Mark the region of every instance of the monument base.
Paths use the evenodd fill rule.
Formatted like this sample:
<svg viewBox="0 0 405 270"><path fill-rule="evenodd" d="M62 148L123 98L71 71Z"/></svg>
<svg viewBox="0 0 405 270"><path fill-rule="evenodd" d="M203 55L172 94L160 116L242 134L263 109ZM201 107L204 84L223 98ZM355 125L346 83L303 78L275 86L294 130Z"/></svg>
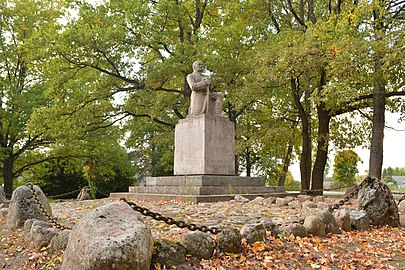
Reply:
<svg viewBox="0 0 405 270"><path fill-rule="evenodd" d="M193 175L191 176L181 176L149 177L146 178L146 186L131 186L128 193L111 193L109 197L121 197L130 199L156 201L159 200L173 200L196 203L201 202L208 202L227 201L233 199L235 195L239 194L249 199L252 199L258 196L267 197L276 197L287 196L284 187L275 186L267 187L265 185L264 178L260 177L223 176L215 175Z"/></svg>

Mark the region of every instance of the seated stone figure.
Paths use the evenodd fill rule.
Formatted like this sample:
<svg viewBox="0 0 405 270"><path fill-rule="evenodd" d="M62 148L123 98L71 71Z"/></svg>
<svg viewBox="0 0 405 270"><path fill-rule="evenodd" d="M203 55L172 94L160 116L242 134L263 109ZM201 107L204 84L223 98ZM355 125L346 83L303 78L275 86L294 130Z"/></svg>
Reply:
<svg viewBox="0 0 405 270"><path fill-rule="evenodd" d="M202 62L198 61L195 61L192 66L193 68L193 73L187 76L187 81L189 86L192 91L189 111L189 115L208 113L221 114L222 112L222 106L224 98L224 94L220 92L211 92L211 79L202 75L204 68Z"/></svg>

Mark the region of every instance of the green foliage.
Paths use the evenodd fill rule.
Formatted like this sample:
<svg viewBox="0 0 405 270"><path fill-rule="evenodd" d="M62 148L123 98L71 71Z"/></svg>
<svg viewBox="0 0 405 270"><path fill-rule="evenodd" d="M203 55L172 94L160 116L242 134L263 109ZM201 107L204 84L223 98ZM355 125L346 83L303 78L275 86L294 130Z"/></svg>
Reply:
<svg viewBox="0 0 405 270"><path fill-rule="evenodd" d="M285 189L288 191L297 191L301 190L301 183L298 181L294 180L294 179L290 171L287 174L285 184Z"/></svg>
<svg viewBox="0 0 405 270"><path fill-rule="evenodd" d="M354 184L356 179L355 177L358 172L358 162L361 160L357 154L352 150L342 150L337 152L334 160L333 173L333 180L337 187L341 186L345 186Z"/></svg>

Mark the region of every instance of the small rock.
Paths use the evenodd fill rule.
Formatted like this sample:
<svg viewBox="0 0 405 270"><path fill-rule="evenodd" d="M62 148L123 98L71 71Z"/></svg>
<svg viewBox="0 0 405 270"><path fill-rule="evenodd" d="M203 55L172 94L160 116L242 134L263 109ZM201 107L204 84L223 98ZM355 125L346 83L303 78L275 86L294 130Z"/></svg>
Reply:
<svg viewBox="0 0 405 270"><path fill-rule="evenodd" d="M50 243L50 251L53 252L61 251L65 251L67 246L71 230L61 230L63 231L59 231L52 239Z"/></svg>
<svg viewBox="0 0 405 270"><path fill-rule="evenodd" d="M288 204L288 206L293 208L296 209L301 209L302 207L301 203L298 201L290 201Z"/></svg>
<svg viewBox="0 0 405 270"><path fill-rule="evenodd" d="M318 236L322 237L326 236L325 227L324 223L317 217L315 216L308 216L305 220L303 225L307 228L308 232L309 233Z"/></svg>
<svg viewBox="0 0 405 270"><path fill-rule="evenodd" d="M4 220L7 218L8 210L10 209L6 208L1 208L0 211L0 218Z"/></svg>
<svg viewBox="0 0 405 270"><path fill-rule="evenodd" d="M247 224L241 228L240 232L242 237L246 239L247 243L252 244L255 242L265 240L266 236L266 231L262 223L258 223L256 224Z"/></svg>
<svg viewBox="0 0 405 270"><path fill-rule="evenodd" d="M188 254L201 259L209 259L212 255L215 248L215 244L213 240L209 234L197 231L181 235L179 241L186 249Z"/></svg>
<svg viewBox="0 0 405 270"><path fill-rule="evenodd" d="M238 253L240 252L242 248L241 243L242 237L238 229L234 228L224 228L218 235L217 243L218 249L222 252L234 253Z"/></svg>
<svg viewBox="0 0 405 270"><path fill-rule="evenodd" d="M241 195L237 194L236 196L235 194L234 200L237 202L249 202L249 199L246 198Z"/></svg>
<svg viewBox="0 0 405 270"><path fill-rule="evenodd" d="M327 203L323 202L318 202L317 204L317 208L322 209L328 209L329 207L329 205Z"/></svg>
<svg viewBox="0 0 405 270"><path fill-rule="evenodd" d="M279 228L280 233L285 236L292 235L302 237L307 237L308 235L308 231L306 227L298 223L284 223L286 224L282 224Z"/></svg>
<svg viewBox="0 0 405 270"><path fill-rule="evenodd" d="M303 195L301 194L297 196L298 201L303 202L308 201L312 201L313 199L312 197L308 195Z"/></svg>
<svg viewBox="0 0 405 270"><path fill-rule="evenodd" d="M272 221L273 220L269 218L265 218L260 221L260 222L264 227L266 231L271 231L271 235L275 237L277 237L279 233L279 226L278 226Z"/></svg>
<svg viewBox="0 0 405 270"><path fill-rule="evenodd" d="M284 196L284 201L288 204L290 202L295 200L295 198L291 196L286 196L285 198Z"/></svg>
<svg viewBox="0 0 405 270"><path fill-rule="evenodd" d="M80 192L77 197L76 200L82 201L83 200L91 200L90 188L87 186L83 187L80 191Z"/></svg>
<svg viewBox="0 0 405 270"><path fill-rule="evenodd" d="M274 197L267 197L269 198L265 198L262 203L268 205L270 205L275 204L276 200L276 198Z"/></svg>
<svg viewBox="0 0 405 270"><path fill-rule="evenodd" d="M353 229L361 231L365 231L369 229L370 227L371 221L366 211L362 210L354 210L350 211L351 226L352 228Z"/></svg>
<svg viewBox="0 0 405 270"><path fill-rule="evenodd" d="M350 231L351 231L351 226L350 211L346 208L339 208L334 214L335 219L338 225L342 230L347 232Z"/></svg>
<svg viewBox="0 0 405 270"><path fill-rule="evenodd" d="M317 208L317 204L313 202L309 201L305 201L303 204L302 208Z"/></svg>
<svg viewBox="0 0 405 270"><path fill-rule="evenodd" d="M186 263L186 254L187 252L185 247L180 244L176 242L165 239L157 239L154 243L154 247L155 252L152 257L152 264L154 265L159 264L166 267L166 269L177 269L178 266Z"/></svg>
<svg viewBox="0 0 405 270"><path fill-rule="evenodd" d="M50 224L43 221L38 220L33 222L31 228L30 232L31 238L35 247L39 249L40 249L49 245L52 239L59 231L58 229L52 227L52 225L49 227Z"/></svg>
<svg viewBox="0 0 405 270"><path fill-rule="evenodd" d="M324 223L325 227L325 233L328 234L328 233L339 234L340 232L339 227L332 213L328 210L323 210L318 213L317 217Z"/></svg>
<svg viewBox="0 0 405 270"><path fill-rule="evenodd" d="M275 206L282 207L287 206L288 202L283 198L276 198L275 204L277 205Z"/></svg>
<svg viewBox="0 0 405 270"><path fill-rule="evenodd" d="M399 203L398 208L399 212L404 213L405 213L405 199L403 200Z"/></svg>
<svg viewBox="0 0 405 270"><path fill-rule="evenodd" d="M324 202L325 200L323 196L317 196L315 197L314 197L312 201L315 203Z"/></svg>
<svg viewBox="0 0 405 270"><path fill-rule="evenodd" d="M249 204L259 204L263 203L264 198L259 196L254 199L250 201L249 200Z"/></svg>
<svg viewBox="0 0 405 270"><path fill-rule="evenodd" d="M25 221L24 226L24 230L28 232L30 232L33 225L35 222L35 225L45 227L52 227L52 224L48 222L39 220L37 219L29 219Z"/></svg>

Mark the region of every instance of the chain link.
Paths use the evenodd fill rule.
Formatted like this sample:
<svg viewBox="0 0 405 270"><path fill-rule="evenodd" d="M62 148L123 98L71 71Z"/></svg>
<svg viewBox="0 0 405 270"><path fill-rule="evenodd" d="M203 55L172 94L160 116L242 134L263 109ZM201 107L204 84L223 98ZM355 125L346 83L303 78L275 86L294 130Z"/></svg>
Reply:
<svg viewBox="0 0 405 270"><path fill-rule="evenodd" d="M368 185L373 183L379 186L384 192L384 197L387 202L388 200L393 199L389 189L387 185L377 178L375 177L367 176L359 185L355 186L355 188L350 193L337 203L328 208L328 210L332 212L337 209L344 205L346 203L357 194L362 189Z"/></svg>
<svg viewBox="0 0 405 270"><path fill-rule="evenodd" d="M35 202L42 213L48 220L52 225L54 227L62 230L66 229L70 230L71 228L67 226L65 226L57 222L57 218L50 215L42 205L34 188L33 184L30 181L28 184L27 182L27 187L29 187L33 195Z"/></svg>
<svg viewBox="0 0 405 270"><path fill-rule="evenodd" d="M166 217L162 215L159 213L153 212L146 208L137 205L136 203L127 201L124 197L120 199L125 202L134 210L140 213L145 216L149 216L158 221L162 221L167 224L170 225L175 225L180 228L186 228L193 231L197 231L207 232L215 235L221 232L221 228L198 225L191 223L187 223L183 221L179 221L174 219L170 217Z"/></svg>

